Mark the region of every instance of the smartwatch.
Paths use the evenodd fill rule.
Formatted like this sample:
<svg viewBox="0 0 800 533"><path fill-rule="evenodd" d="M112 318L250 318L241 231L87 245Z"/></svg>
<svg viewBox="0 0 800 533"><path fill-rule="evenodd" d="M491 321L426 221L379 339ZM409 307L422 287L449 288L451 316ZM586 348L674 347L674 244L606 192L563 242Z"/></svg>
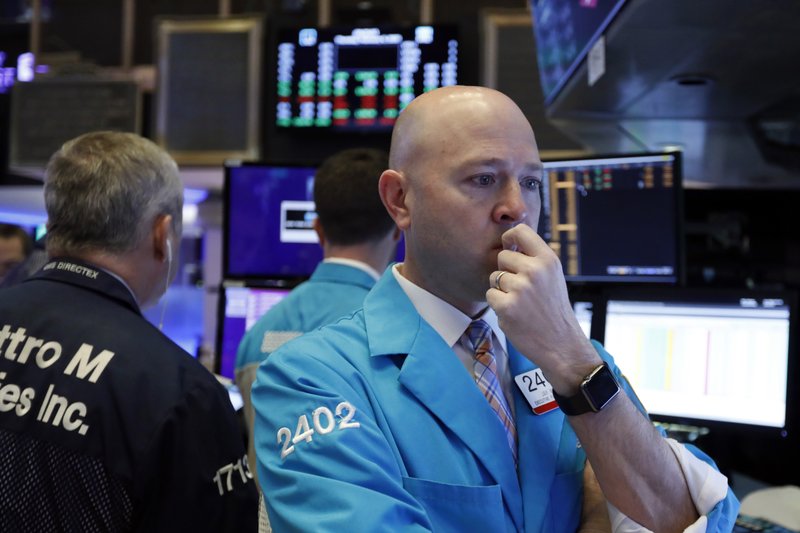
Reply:
<svg viewBox="0 0 800 533"><path fill-rule="evenodd" d="M609 404L617 395L620 391L620 386L606 362L598 366L581 381L579 393L569 397L561 396L553 390L554 397L560 408L566 415L573 416L579 415L589 412L599 412Z"/></svg>

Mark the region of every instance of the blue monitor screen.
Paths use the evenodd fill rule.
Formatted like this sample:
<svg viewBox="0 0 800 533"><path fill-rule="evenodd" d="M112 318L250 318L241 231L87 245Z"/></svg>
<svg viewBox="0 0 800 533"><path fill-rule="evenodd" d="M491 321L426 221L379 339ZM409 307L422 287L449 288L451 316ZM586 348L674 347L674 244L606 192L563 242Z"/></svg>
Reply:
<svg viewBox="0 0 800 533"><path fill-rule="evenodd" d="M313 181L315 168L302 166L281 166L233 163L226 165L225 185L224 274L225 278L288 278L309 276L322 258L322 252L312 226L315 216L313 198Z"/></svg>
<svg viewBox="0 0 800 533"><path fill-rule="evenodd" d="M228 162L225 167L224 204L223 275L227 279L295 279L309 277L324 256L313 227L316 214L313 200L314 166L282 166L259 163ZM394 261L402 261L404 256L404 243L401 238Z"/></svg>

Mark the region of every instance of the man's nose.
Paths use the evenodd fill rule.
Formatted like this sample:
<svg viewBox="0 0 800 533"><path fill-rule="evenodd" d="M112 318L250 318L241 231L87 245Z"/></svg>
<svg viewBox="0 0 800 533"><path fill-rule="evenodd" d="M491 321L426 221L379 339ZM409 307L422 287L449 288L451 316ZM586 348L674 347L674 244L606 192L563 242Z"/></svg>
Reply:
<svg viewBox="0 0 800 533"><path fill-rule="evenodd" d="M494 218L497 223L515 225L524 221L527 217L527 211L528 207L525 203L520 185L514 180L510 180L507 186L503 188L501 194L494 211Z"/></svg>

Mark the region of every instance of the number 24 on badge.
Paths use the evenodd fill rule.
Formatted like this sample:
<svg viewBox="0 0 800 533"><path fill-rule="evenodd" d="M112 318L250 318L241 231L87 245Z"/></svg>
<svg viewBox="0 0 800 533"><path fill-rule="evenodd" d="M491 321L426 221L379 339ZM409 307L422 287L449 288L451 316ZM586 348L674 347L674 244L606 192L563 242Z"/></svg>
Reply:
<svg viewBox="0 0 800 533"><path fill-rule="evenodd" d="M515 376L515 382L535 414L541 415L556 409L558 405L555 400L552 390L552 386L545 378L541 370L538 368L519 375Z"/></svg>

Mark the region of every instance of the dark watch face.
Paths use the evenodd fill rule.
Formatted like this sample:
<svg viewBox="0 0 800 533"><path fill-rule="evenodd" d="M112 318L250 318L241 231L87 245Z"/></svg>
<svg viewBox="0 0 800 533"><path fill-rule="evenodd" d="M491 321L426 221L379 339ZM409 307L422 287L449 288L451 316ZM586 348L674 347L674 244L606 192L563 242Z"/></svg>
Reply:
<svg viewBox="0 0 800 533"><path fill-rule="evenodd" d="M582 386L584 395L592 406L595 411L599 411L619 393L620 388L609 368L606 366L593 376L591 380Z"/></svg>

